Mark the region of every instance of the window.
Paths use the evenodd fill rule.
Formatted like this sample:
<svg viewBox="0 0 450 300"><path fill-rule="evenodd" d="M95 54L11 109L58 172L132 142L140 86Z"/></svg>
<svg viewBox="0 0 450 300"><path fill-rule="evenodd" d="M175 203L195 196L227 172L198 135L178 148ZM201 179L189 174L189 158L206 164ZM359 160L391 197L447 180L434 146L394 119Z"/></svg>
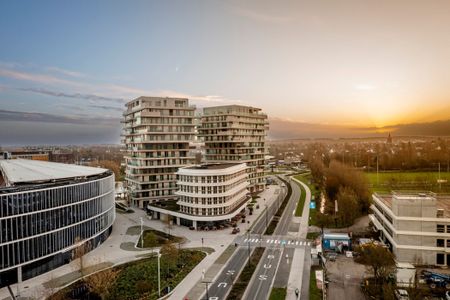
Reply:
<svg viewBox="0 0 450 300"><path fill-rule="evenodd" d="M450 233L450 225L447 225L446 228L447 229L446 232L449 233Z"/></svg>
<svg viewBox="0 0 450 300"><path fill-rule="evenodd" d="M444 247L444 239L437 239L437 244L436 242L437 247Z"/></svg>
<svg viewBox="0 0 450 300"><path fill-rule="evenodd" d="M437 253L436 256L436 264L440 265L444 265L445 263L445 257L443 253Z"/></svg>
<svg viewBox="0 0 450 300"><path fill-rule="evenodd" d="M439 218L443 218L444 216L444 210L442 209L437 209L437 217Z"/></svg>
<svg viewBox="0 0 450 300"><path fill-rule="evenodd" d="M450 239L448 239L446 245L447 248L450 248Z"/></svg>
<svg viewBox="0 0 450 300"><path fill-rule="evenodd" d="M445 225L442 225L438 224L437 227L436 232L440 233L444 233L445 231Z"/></svg>

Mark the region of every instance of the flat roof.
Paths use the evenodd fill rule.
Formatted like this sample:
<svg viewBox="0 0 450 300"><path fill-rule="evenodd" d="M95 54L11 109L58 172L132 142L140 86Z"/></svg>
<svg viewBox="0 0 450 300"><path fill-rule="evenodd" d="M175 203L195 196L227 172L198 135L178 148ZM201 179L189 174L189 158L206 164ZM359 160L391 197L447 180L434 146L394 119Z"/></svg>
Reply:
<svg viewBox="0 0 450 300"><path fill-rule="evenodd" d="M242 164L240 163L224 163L214 164L212 163L210 164L197 165L193 166L186 167L183 169L202 170L213 170L224 169L238 165Z"/></svg>
<svg viewBox="0 0 450 300"><path fill-rule="evenodd" d="M436 208L444 211L444 218L450 218L450 195L444 195L424 193L415 193L417 194L409 193L402 194L398 192L393 194L386 194L374 193L375 197L381 201L384 204L392 211L392 204L394 195L399 196L401 200L403 195L404 198L410 196L415 197L415 199L426 201L428 199L430 199L426 197L431 197L436 199ZM427 196L418 197L421 195L425 195Z"/></svg>
<svg viewBox="0 0 450 300"><path fill-rule="evenodd" d="M346 239L346 240L350 239L349 235L346 233L324 233L323 236L324 239Z"/></svg>
<svg viewBox="0 0 450 300"><path fill-rule="evenodd" d="M90 167L68 164L43 161L22 159L9 159L5 160L0 160L0 169L9 185L13 185L16 183L27 183L47 181L70 178L91 176L101 174L106 172L109 170L102 168Z"/></svg>

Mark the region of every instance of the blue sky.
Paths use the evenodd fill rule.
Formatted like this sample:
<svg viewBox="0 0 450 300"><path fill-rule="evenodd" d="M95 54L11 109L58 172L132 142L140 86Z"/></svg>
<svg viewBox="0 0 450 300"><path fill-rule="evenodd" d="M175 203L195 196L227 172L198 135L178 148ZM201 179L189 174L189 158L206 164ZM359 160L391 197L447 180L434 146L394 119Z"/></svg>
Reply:
<svg viewBox="0 0 450 300"><path fill-rule="evenodd" d="M0 1L0 124L0 144L67 143L106 143L119 141L120 126L119 121L124 102L140 95L188 97L197 107L235 103L258 106L268 113L274 125L298 129L301 124L317 124L321 126L372 127L388 126L400 123L422 122L449 119L450 54L450 1L435 1L430 5L423 1L363 1L351 0L333 2L311 1Z"/></svg>

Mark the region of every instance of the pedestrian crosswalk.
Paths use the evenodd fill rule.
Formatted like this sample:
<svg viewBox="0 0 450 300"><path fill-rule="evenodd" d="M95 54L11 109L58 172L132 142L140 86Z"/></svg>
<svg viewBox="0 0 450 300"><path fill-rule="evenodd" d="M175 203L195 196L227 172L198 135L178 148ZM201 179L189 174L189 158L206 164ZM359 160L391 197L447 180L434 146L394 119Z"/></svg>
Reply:
<svg viewBox="0 0 450 300"><path fill-rule="evenodd" d="M286 238L259 238L251 237L249 238L244 238L237 244L241 244L243 246L250 244L258 244L262 246L269 246L273 245L274 246L295 247L307 247L311 246L311 242L306 240L284 239Z"/></svg>

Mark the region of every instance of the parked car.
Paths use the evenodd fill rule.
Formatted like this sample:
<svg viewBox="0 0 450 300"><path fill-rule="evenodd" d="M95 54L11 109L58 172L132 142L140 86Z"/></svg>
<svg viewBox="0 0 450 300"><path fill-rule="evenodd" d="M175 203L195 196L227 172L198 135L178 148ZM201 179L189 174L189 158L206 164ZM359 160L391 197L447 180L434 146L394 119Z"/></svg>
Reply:
<svg viewBox="0 0 450 300"><path fill-rule="evenodd" d="M232 230L232 234L236 234L240 232L240 229L239 228L235 228Z"/></svg>
<svg viewBox="0 0 450 300"><path fill-rule="evenodd" d="M395 295L395 296L397 300L409 300L409 295L407 291L403 289L398 289L394 291Z"/></svg>

